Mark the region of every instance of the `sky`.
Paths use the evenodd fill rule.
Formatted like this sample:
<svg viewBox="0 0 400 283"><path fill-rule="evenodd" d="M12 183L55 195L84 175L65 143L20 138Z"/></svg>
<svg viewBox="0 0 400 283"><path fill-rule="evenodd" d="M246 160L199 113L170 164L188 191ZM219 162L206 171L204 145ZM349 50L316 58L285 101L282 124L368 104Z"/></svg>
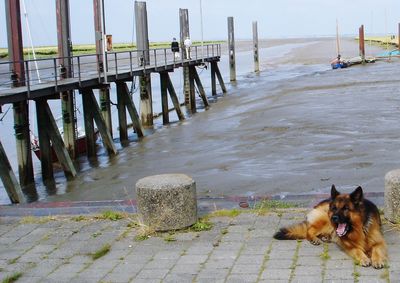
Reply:
<svg viewBox="0 0 400 283"><path fill-rule="evenodd" d="M204 40L227 40L227 17L234 17L236 39L252 39L252 21L258 21L259 38L313 37L335 35L336 29L336 20L338 18L340 35L350 35L358 33L358 27L364 23L366 34L397 34L400 20L400 0L256 0L241 1L237 0L147 0L149 35L149 41L169 41L174 37L179 38L179 8L187 8L189 12L190 31L192 40L201 40L201 30L200 3L202 3ZM57 45L55 0L25 0L28 18L34 46ZM133 27L134 19L134 0L105 0L106 28L108 34L112 34L114 43L136 41ZM94 44L93 0L70 0L71 20L71 35L73 44ZM4 1L0 0L0 47L7 47L7 38ZM25 17L22 15L23 23L24 43L26 47L30 46L26 30Z"/></svg>

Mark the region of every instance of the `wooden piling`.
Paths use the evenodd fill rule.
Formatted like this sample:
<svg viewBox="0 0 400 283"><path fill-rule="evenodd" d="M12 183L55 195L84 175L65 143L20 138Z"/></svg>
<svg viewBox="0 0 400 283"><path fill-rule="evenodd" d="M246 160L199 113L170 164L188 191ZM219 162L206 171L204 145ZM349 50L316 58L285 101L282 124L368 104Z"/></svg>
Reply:
<svg viewBox="0 0 400 283"><path fill-rule="evenodd" d="M64 172L67 177L75 177L77 173L73 163L66 148L63 140L59 132L58 128L46 99L40 99L36 101L37 111L41 113L38 116L38 127L43 127L44 133L41 134L42 138L39 142L40 149L47 147L46 151L46 155L50 156L50 163L51 161L51 149L53 149L56 154L58 161L62 165ZM53 176L48 176L46 173L47 180L53 180ZM44 142L44 146L42 146L42 142ZM51 172L52 174L52 167Z"/></svg>
<svg viewBox="0 0 400 283"><path fill-rule="evenodd" d="M188 67L189 71L189 81L190 97L189 102L190 100L190 107L189 107L191 112L194 113L197 111L196 104L195 87L194 76L193 69L190 67Z"/></svg>
<svg viewBox="0 0 400 283"><path fill-rule="evenodd" d="M214 66L212 62L211 64L211 83L212 95L215 96L217 95L216 86L216 80L215 65Z"/></svg>
<svg viewBox="0 0 400 283"><path fill-rule="evenodd" d="M122 115L119 115L120 121L120 137L121 141L128 139L126 119L126 109L128 112L132 121L133 127L139 138L144 136L144 131L138 113L134 104L130 96L128 87L125 82L121 81L116 81L117 87L118 111ZM121 128L124 128L123 136L121 136Z"/></svg>
<svg viewBox="0 0 400 283"><path fill-rule="evenodd" d="M58 47L58 57L59 55L58 63L61 68L61 73L60 77L63 79L72 77L72 64L71 60L72 52L72 45L70 31L70 23L69 0L56 0L57 31ZM63 124L63 134L64 142L72 159L76 159L76 127L74 103L74 95L73 91L60 92Z"/></svg>
<svg viewBox="0 0 400 283"><path fill-rule="evenodd" d="M200 79L196 70L196 68L195 66L191 66L192 72L193 77L199 91L199 94L203 101L203 103L205 107L209 107L209 103L204 89Z"/></svg>
<svg viewBox="0 0 400 283"><path fill-rule="evenodd" d="M119 137L121 142L124 142L128 140L128 129L127 122L126 109L124 101L123 93L123 89L120 83L117 83L117 108L118 112L119 130Z"/></svg>
<svg viewBox="0 0 400 283"><path fill-rule="evenodd" d="M4 185L6 191L11 202L14 203L21 203L25 202L25 198L22 192L22 190L12 170L11 166L7 157L1 141L0 142L0 177Z"/></svg>
<svg viewBox="0 0 400 283"><path fill-rule="evenodd" d="M85 131L86 135L87 153L90 158L96 156L96 141L95 136L94 121L95 121L103 142L104 147L107 149L108 153L113 155L117 154L117 151L102 115L101 114L100 109L95 97L92 89L87 88L81 90L82 94L82 100L84 115Z"/></svg>
<svg viewBox="0 0 400 283"><path fill-rule="evenodd" d="M255 21L252 23L253 39L253 43L254 61L254 70L255 72L259 72L259 58L258 41L258 34L257 21Z"/></svg>
<svg viewBox="0 0 400 283"><path fill-rule="evenodd" d="M179 9L180 31L180 44L182 52L182 59L185 60L190 59L187 56L186 48L184 44L184 40L188 37L190 38L189 19L188 9ZM187 108L187 109L191 110L192 104L191 99L190 76L189 67L187 66L183 66L183 74L184 94L185 104Z"/></svg>
<svg viewBox="0 0 400 283"><path fill-rule="evenodd" d="M168 89L167 85L168 85L167 79L168 73L166 72L160 72L160 76L161 96L162 114L163 120L163 124L165 125L169 123L169 116L168 97Z"/></svg>
<svg viewBox="0 0 400 283"><path fill-rule="evenodd" d="M47 126L48 128L46 114L44 109L44 105L45 101L43 102L40 100L36 100L36 113L38 133L40 156L41 169L42 177L44 181L49 181L54 180L53 166L51 145L49 136L47 134Z"/></svg>
<svg viewBox="0 0 400 283"><path fill-rule="evenodd" d="M361 57L362 63L363 65L365 62L365 48L364 31L364 25L361 25L360 29L359 27L359 52Z"/></svg>
<svg viewBox="0 0 400 283"><path fill-rule="evenodd" d="M20 3L19 1L11 0L6 0L5 5L7 28L8 48L9 60L13 62L10 66L10 71L12 75L11 79L13 83L13 87L25 86L25 76L22 37ZM23 187L34 183L34 179L31 148L29 128L29 103L27 101L13 103L14 117L14 125L16 141L19 175L20 185Z"/></svg>
<svg viewBox="0 0 400 283"><path fill-rule="evenodd" d="M211 62L211 69L215 71L214 72L218 80L223 93L225 93L227 92L226 87L223 80L222 76L218 67L218 66L217 62Z"/></svg>
<svg viewBox="0 0 400 283"><path fill-rule="evenodd" d="M166 73L167 85L168 90L176 112L178 117L181 121L185 119L185 118L181 110L179 101L176 93L171 80L168 73Z"/></svg>
<svg viewBox="0 0 400 283"><path fill-rule="evenodd" d="M147 13L146 2L135 1L134 8L135 6L135 15L136 37L137 49L139 52L138 56L142 58L142 64L146 65L150 64L149 46ZM153 114L152 101L151 82L151 78L150 74L144 74L139 77L140 86L141 110L141 117L142 125L149 128L153 126Z"/></svg>
<svg viewBox="0 0 400 283"><path fill-rule="evenodd" d="M236 72L235 53L235 48L234 29L234 18L232 17L228 17L228 51L229 57L230 77L230 81L236 81Z"/></svg>

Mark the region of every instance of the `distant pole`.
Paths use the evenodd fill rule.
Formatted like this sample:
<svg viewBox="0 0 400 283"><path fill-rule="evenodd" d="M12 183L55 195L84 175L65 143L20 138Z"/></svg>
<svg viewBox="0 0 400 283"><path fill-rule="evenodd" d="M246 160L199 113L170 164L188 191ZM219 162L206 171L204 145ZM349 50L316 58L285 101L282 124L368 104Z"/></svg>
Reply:
<svg viewBox="0 0 400 283"><path fill-rule="evenodd" d="M230 81L236 81L236 73L235 54L235 50L234 31L234 18L232 17L228 17L228 44L229 56L230 76Z"/></svg>
<svg viewBox="0 0 400 283"><path fill-rule="evenodd" d="M365 49L364 32L364 25L360 25L362 26L359 29L359 51L363 65L365 62Z"/></svg>
<svg viewBox="0 0 400 283"><path fill-rule="evenodd" d="M254 21L252 24L253 35L253 39L254 57L254 70L255 72L259 72L259 58L258 41L258 36L257 21Z"/></svg>
<svg viewBox="0 0 400 283"><path fill-rule="evenodd" d="M398 48L400 51L400 22L398 25Z"/></svg>
<svg viewBox="0 0 400 283"><path fill-rule="evenodd" d="M201 32L201 37L202 53L201 51L202 57L202 61L204 64L204 41L203 24L203 13L202 4L202 0L200 0L200 16Z"/></svg>
<svg viewBox="0 0 400 283"><path fill-rule="evenodd" d="M139 51L138 57L142 59L140 64L146 65L150 64L149 39L148 34L148 30L147 11L146 2L139 1L135 1L134 6L135 10L136 41L138 53ZM151 74L145 74L139 77L140 85L140 96L141 100L140 104L141 116L142 125L148 128L153 126L153 112L152 103L151 80Z"/></svg>

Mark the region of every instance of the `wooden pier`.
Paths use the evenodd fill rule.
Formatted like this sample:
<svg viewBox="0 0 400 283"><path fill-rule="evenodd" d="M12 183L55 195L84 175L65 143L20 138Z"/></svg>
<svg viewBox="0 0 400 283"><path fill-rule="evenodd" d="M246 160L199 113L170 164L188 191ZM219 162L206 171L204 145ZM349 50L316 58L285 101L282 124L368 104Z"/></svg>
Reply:
<svg viewBox="0 0 400 283"><path fill-rule="evenodd" d="M96 155L96 137L95 128L97 128L104 146L110 155L118 154L112 136L109 84L116 84L119 136L121 143L128 140L127 112L132 122L135 132L139 138L144 136L144 128L152 126L153 114L151 104L150 73L160 74L163 124L169 124L168 93L180 121L185 119L169 74L178 68L183 68L189 96L184 100L189 110L196 113L195 84L205 107L210 105L196 69L197 66L210 65L212 95L216 95L217 79L223 93L226 89L218 65L221 54L221 46L217 44L191 47L191 58L186 58L182 48L180 59L176 59L170 48L152 49L147 48L122 52L108 52L104 50L104 42L98 42L96 54L76 56L70 54L68 0L57 0L57 10L59 57L33 60L24 60L22 52L21 20L19 10L19 0L6 0L8 29L10 62L0 62L0 105L13 104L19 174L19 184L11 168L10 163L0 141L0 177L12 203L24 202L22 188L33 185L34 181L30 132L28 101L35 101L37 118L42 178L44 182L54 180L52 152L54 150L67 178L74 178L78 173L73 162L76 157L76 118L73 107L75 99L73 90L78 90L82 98L83 112L86 140L87 156L92 157ZM143 108L140 116L131 97L127 83L133 81L134 77L139 77L141 104L151 105ZM62 110L64 137L59 133L51 108L48 103L48 99L60 99ZM144 2L135 2L135 14L143 22L139 29L142 35L147 33L147 16ZM94 0L96 33L104 33L105 29L99 18L103 13L100 0ZM95 88L101 90L98 101L94 93ZM143 36L141 40L148 41L148 36ZM96 38L101 41L105 38L101 36ZM184 25L185 34L189 27ZM41 72L40 79L36 72Z"/></svg>

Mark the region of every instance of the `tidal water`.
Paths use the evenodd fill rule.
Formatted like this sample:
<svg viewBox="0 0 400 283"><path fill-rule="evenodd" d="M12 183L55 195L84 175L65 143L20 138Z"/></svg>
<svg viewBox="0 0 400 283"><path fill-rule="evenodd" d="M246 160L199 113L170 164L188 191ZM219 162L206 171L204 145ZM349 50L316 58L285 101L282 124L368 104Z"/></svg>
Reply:
<svg viewBox="0 0 400 283"><path fill-rule="evenodd" d="M34 156L35 176L37 194L29 194L30 201L103 200L134 198L134 186L137 180L145 176L164 173L186 173L195 179L199 196L236 196L326 192L333 182L340 188L349 189L356 185L363 185L368 192L383 192L383 177L386 172L396 168L400 155L400 133L397 129L400 105L398 75L400 69L398 61L381 61L373 64L334 71L330 69L329 63L334 45L330 39L276 40L269 46L268 41L261 43L260 56L261 73L253 73L251 42L238 42L236 52L237 82L230 84L227 57L224 53L219 65L228 89L228 94L217 98L208 110L202 110L180 123L173 114L170 125L165 126L157 119L154 131L148 131L144 139L137 141L132 131L129 145L122 145L116 139L119 155L109 158L99 142L98 159L89 161L84 155L78 160L79 173L76 179L67 181L59 167L56 171L56 183L46 186L41 182L39 161ZM1 140L16 173L16 156L13 132L12 109L0 123ZM161 111L158 75L152 75L153 105L155 112ZM172 80L181 101L183 101L182 71L178 70L172 74ZM211 93L209 70L198 70L207 93ZM350 55L357 51L356 43L350 40L344 46ZM0 204L10 203L0 182ZM54 117L60 116L59 101L54 101L52 107ZM34 128L34 108L32 103L31 124ZM114 125L117 125L116 107L113 108ZM81 108L80 97L77 93L78 115ZM134 93L135 104L139 109L138 94ZM116 100L114 87L111 100ZM115 126L115 138L118 133Z"/></svg>

